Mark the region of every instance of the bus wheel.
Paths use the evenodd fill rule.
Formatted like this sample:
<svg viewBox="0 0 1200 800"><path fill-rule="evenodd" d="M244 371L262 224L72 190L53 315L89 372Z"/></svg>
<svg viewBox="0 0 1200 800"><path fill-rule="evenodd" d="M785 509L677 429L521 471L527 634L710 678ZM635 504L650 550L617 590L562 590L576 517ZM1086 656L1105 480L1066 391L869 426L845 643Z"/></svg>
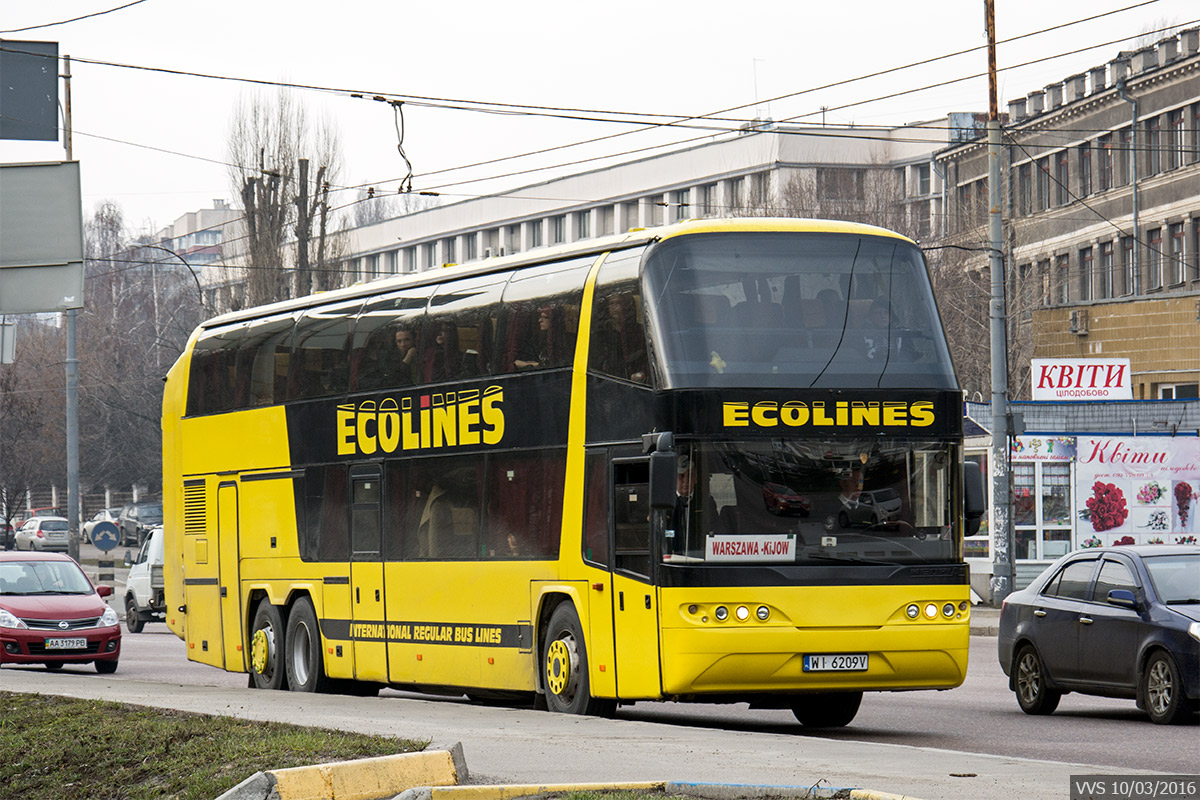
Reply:
<svg viewBox="0 0 1200 800"><path fill-rule="evenodd" d="M255 688L264 689L283 689L286 684L286 675L282 661L284 638L284 629L280 611L264 597L258 604L253 620L250 639L251 675Z"/></svg>
<svg viewBox="0 0 1200 800"><path fill-rule="evenodd" d="M297 601L290 612L287 627L286 670L290 690L300 692L323 692L327 690L328 681L324 673L320 634L315 612L311 602L306 596Z"/></svg>
<svg viewBox="0 0 1200 800"><path fill-rule="evenodd" d="M615 708L615 701L602 700L591 697L585 646L579 621L570 603L562 603L552 612L544 642L542 663L547 709L554 712L587 715L609 715Z"/></svg>
<svg viewBox="0 0 1200 800"><path fill-rule="evenodd" d="M814 695L805 695L796 699L792 706L793 714L804 727L819 728L844 727L854 719L861 704L862 692L839 692Z"/></svg>

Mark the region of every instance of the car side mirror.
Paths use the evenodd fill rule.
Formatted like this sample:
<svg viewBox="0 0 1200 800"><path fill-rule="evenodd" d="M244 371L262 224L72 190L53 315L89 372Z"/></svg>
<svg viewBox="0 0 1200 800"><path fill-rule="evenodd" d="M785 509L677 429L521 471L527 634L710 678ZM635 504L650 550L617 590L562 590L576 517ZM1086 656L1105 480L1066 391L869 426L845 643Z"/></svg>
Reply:
<svg viewBox="0 0 1200 800"><path fill-rule="evenodd" d="M105 585L101 585L96 587L96 591L99 597L104 598L108 597L112 595L113 591L112 587Z"/></svg>
<svg viewBox="0 0 1200 800"><path fill-rule="evenodd" d="M965 520L966 526L965 535L969 536L977 534L981 526L981 521L986 509L986 494L984 490L983 478L978 464L974 462L965 462L963 470L965 497Z"/></svg>
<svg viewBox="0 0 1200 800"><path fill-rule="evenodd" d="M124 556L123 562L125 567L131 567L133 563L132 559L132 555L130 550L126 550Z"/></svg>
<svg viewBox="0 0 1200 800"><path fill-rule="evenodd" d="M1136 611L1138 610L1138 602L1134 592L1123 589L1113 589L1108 592L1107 598L1107 602L1112 605Z"/></svg>

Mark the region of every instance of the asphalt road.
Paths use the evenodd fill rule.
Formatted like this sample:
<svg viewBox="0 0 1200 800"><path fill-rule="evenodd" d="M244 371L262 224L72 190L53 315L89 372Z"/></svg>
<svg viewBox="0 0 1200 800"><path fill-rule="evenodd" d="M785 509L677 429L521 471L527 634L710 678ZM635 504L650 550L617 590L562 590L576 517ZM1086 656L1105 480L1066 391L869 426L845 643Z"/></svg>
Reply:
<svg viewBox="0 0 1200 800"><path fill-rule="evenodd" d="M3 668L0 688L116 700L133 703L429 739L436 745L462 741L473 779L518 782L617 780L668 780L866 787L932 800L958 798L1066 797L1069 775L1131 772L1195 773L1200 760L1198 727L1155 727L1131 702L1068 695L1052 717L1032 718L1020 712L995 659L994 638L974 637L967 682L953 691L867 695L856 721L841 731L806 732L787 711L750 710L744 705L723 706L646 703L620 709L615 720L559 716L525 709L487 707L456 699L437 698L386 690L376 699L250 691L245 677L186 661L184 644L157 622L140 634L125 634L121 664L115 676L98 676L89 665L50 673L40 668Z"/></svg>

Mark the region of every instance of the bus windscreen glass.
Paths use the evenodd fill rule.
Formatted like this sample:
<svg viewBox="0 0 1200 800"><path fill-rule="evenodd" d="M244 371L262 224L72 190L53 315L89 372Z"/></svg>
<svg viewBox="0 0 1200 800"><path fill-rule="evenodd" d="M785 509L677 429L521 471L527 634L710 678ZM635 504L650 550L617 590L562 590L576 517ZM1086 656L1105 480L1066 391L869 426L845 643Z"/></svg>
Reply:
<svg viewBox="0 0 1200 800"><path fill-rule="evenodd" d="M779 439L695 444L679 448L676 509L658 511L664 563L705 564L951 564L960 557L952 526L951 501L952 445L944 442L914 440L815 442Z"/></svg>
<svg viewBox="0 0 1200 800"><path fill-rule="evenodd" d="M665 388L740 386L830 388L916 388L955 389L956 380L921 252L907 240L883 236L833 233L778 232L688 236L663 241L649 253L644 268L648 316L659 375Z"/></svg>

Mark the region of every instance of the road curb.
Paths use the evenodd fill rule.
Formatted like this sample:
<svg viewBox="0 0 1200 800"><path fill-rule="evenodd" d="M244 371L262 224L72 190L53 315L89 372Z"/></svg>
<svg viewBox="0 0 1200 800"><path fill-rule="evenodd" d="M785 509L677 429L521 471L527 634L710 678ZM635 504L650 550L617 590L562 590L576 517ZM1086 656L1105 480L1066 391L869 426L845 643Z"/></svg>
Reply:
<svg viewBox="0 0 1200 800"><path fill-rule="evenodd" d="M667 784L663 781L651 782L581 783L547 784L447 786L439 787L420 787L409 789L396 796L391 800L514 800L518 798L533 798L555 793L640 790L663 790Z"/></svg>
<svg viewBox="0 0 1200 800"><path fill-rule="evenodd" d="M917 800L913 797L865 789L812 786L780 786L659 781L639 782L454 786L432 787L419 787L406 790L390 800L516 800L541 797L557 793L647 790L660 790L669 795L681 795L709 800L745 800L749 798L790 798L794 800Z"/></svg>
<svg viewBox="0 0 1200 800"><path fill-rule="evenodd" d="M910 796L857 788L820 786L820 781L811 786L775 786L765 785L668 782L665 787L666 793L701 798L707 800L739 800L747 798L790 798L794 800L918 800Z"/></svg>
<svg viewBox="0 0 1200 800"><path fill-rule="evenodd" d="M447 749L403 754L260 772L255 774L220 796L217 800L377 800L395 795L413 787L431 787L452 786L466 780L468 776L460 742Z"/></svg>

